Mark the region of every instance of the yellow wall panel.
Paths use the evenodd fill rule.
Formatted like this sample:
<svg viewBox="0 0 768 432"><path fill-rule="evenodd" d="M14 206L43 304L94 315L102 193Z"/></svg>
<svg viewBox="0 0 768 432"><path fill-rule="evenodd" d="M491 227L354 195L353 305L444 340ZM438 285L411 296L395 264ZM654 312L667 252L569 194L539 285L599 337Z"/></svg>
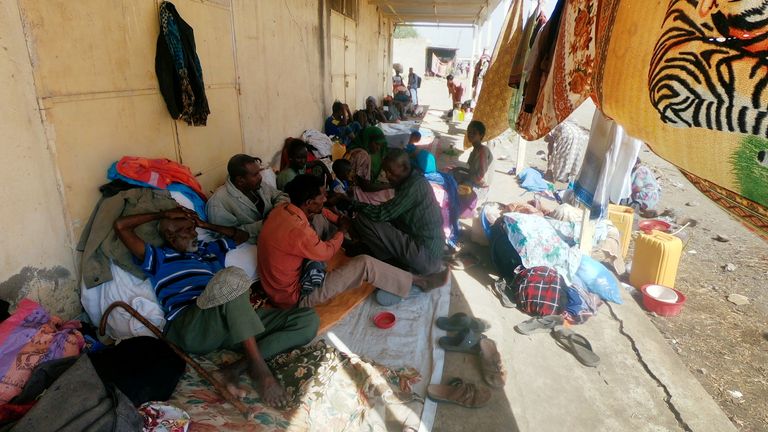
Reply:
<svg viewBox="0 0 768 432"><path fill-rule="evenodd" d="M73 237L77 239L99 197L98 187L107 182L106 171L111 163L123 156L137 156L176 159L172 120L168 116L164 105L159 95L136 95L138 96L79 100L55 103L46 112L47 121L52 125L50 134L55 137L56 156L63 183L66 201L72 225Z"/></svg>
<svg viewBox="0 0 768 432"><path fill-rule="evenodd" d="M174 1L174 3L181 17L193 28L198 55L202 68L204 81L207 86L227 84L236 85L235 51L233 43L231 11L227 1L215 2L203 2L191 0Z"/></svg>
<svg viewBox="0 0 768 432"><path fill-rule="evenodd" d="M71 1L67 0L20 0L26 31L31 36L29 40L39 93L41 97L158 88L154 68L155 47L159 28L157 6L155 0L124 0L120 1L86 0Z"/></svg>
<svg viewBox="0 0 768 432"><path fill-rule="evenodd" d="M180 149L181 163L189 167L195 175L201 172L205 172L213 167L225 164L232 155L242 152L242 143L236 90L232 89L208 89L207 94L212 113L208 118L208 124L204 127L187 126L184 122L177 122L177 129Z"/></svg>

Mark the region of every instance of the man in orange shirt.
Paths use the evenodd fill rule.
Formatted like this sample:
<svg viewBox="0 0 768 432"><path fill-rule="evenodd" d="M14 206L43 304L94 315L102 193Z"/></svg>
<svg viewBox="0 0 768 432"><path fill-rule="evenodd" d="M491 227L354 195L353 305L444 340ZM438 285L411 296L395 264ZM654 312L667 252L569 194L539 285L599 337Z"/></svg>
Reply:
<svg viewBox="0 0 768 432"><path fill-rule="evenodd" d="M345 216L330 220L340 228L328 241L322 241L308 221L314 215L323 212L326 195L321 178L309 175L298 175L285 187L291 202L275 208L266 220L259 238L257 259L262 286L273 305L278 308L311 307L325 302L346 290L356 288L366 281L382 290L404 298L410 295L413 285L424 292L445 284L447 271L427 276L417 276L366 255L360 255L353 258L346 264L326 274L319 286L310 292L303 290L300 282L305 261L325 262L335 255L341 247L343 235L349 230L350 222Z"/></svg>

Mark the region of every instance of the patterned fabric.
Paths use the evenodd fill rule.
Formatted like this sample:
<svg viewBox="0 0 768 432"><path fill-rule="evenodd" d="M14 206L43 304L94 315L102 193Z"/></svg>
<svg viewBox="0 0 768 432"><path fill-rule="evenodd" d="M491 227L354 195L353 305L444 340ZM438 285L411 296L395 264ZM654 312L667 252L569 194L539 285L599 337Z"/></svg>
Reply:
<svg viewBox="0 0 768 432"><path fill-rule="evenodd" d="M568 283L574 278L581 262L581 253L576 246L569 246L561 237L546 218L540 216L520 213L506 213L504 217L504 227L511 244L518 253L525 268L542 267L549 267L555 269Z"/></svg>
<svg viewBox="0 0 768 432"><path fill-rule="evenodd" d="M523 8L524 0L516 0L508 12L502 33L499 38L494 53L493 58L482 80L482 87L477 99L477 103L473 113L473 120L481 120L486 127L484 140L488 141L497 137L510 127L506 116L514 90L507 85L510 71L518 45L521 39L521 30L523 23ZM465 149L471 148L471 144L465 137L464 144ZM476 65L475 76L479 75L479 70ZM480 60L478 66L482 65ZM478 86L475 82L473 86Z"/></svg>
<svg viewBox="0 0 768 432"><path fill-rule="evenodd" d="M739 221L749 229L764 239L768 241L768 209L744 197L684 170L680 170L683 175L698 189L703 192L706 196L730 213L739 218Z"/></svg>
<svg viewBox="0 0 768 432"><path fill-rule="evenodd" d="M538 67L541 78L537 79L533 72L524 86L525 102L516 124L516 130L526 140L533 141L542 137L570 115L583 102L589 97L592 91L592 80L595 52L595 23L597 11L597 0L576 0L563 2L560 20L556 18L555 13L539 34L538 39L556 34L554 50L548 53L545 45L538 56L531 57L535 73ZM532 108L526 108L531 100Z"/></svg>
<svg viewBox="0 0 768 432"><path fill-rule="evenodd" d="M84 338L78 330L81 324L77 321L63 322L59 317L51 315L40 305L30 299L23 299L19 304L15 313L0 324L0 405L4 405L21 392L31 375L34 368L40 363L65 357L79 355L85 344Z"/></svg>
<svg viewBox="0 0 768 432"><path fill-rule="evenodd" d="M159 402L148 402L137 408L143 419L143 432L185 432L189 429L190 418L187 413L174 406Z"/></svg>
<svg viewBox="0 0 768 432"><path fill-rule="evenodd" d="M641 210L651 209L655 209L660 199L661 189L652 171L647 166L639 165L632 172L632 182L631 203L638 205Z"/></svg>
<svg viewBox="0 0 768 432"><path fill-rule="evenodd" d="M565 311L568 304L567 286L556 270L548 267L533 267L519 270L510 286L517 290L516 302L518 307L524 312L536 316L556 315Z"/></svg>
<svg viewBox="0 0 768 432"><path fill-rule="evenodd" d="M195 302L196 298L204 291L206 286L218 271L224 268L226 252L235 248L234 240L222 238L213 242L200 244L196 252L188 253L181 253L167 247L155 247L148 243L145 244L145 253L142 269L151 280L158 299L169 321L176 317L181 310Z"/></svg>
<svg viewBox="0 0 768 432"><path fill-rule="evenodd" d="M583 161L589 139L589 131L580 126L574 122L566 120L551 131L544 139L547 142L549 151L547 163L547 175L552 181L569 182L573 180L579 172Z"/></svg>
<svg viewBox="0 0 768 432"><path fill-rule="evenodd" d="M182 378L170 403L184 409L193 419L190 428L191 432L256 430L261 431L307 430L326 431L359 430L386 431L385 414L404 404L411 410L418 413L423 407L423 400L411 390L411 385L421 380L418 372L411 368L390 369L367 360L348 356L321 341L276 357L268 363L270 368L292 398L289 410L279 411L262 404L250 380L244 375L240 383L250 394L243 401L252 411L252 419L247 420L217 394L206 381L190 370ZM208 370L215 369L215 365L234 361L238 355L224 351L196 359Z"/></svg>

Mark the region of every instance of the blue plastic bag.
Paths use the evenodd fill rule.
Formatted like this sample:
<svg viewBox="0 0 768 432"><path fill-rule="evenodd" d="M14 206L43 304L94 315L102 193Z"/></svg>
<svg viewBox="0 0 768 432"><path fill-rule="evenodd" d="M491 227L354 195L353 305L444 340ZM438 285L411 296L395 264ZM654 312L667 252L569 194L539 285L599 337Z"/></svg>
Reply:
<svg viewBox="0 0 768 432"><path fill-rule="evenodd" d="M620 291L619 282L613 273L608 270L603 264L586 255L583 255L576 276L583 284L587 290L599 296L602 300L612 302L618 304L623 304Z"/></svg>

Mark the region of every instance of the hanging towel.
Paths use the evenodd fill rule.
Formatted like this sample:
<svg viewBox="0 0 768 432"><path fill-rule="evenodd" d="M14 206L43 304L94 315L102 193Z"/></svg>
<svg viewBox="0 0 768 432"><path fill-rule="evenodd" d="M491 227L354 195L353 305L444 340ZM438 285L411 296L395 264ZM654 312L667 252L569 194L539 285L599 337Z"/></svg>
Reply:
<svg viewBox="0 0 768 432"><path fill-rule="evenodd" d="M159 16L160 24L160 32L157 42L155 65L159 87L171 116L175 119L181 118L190 125L197 126L206 126L207 117L210 112L206 96L201 65L196 50L193 29L179 15L175 7L172 3L165 1L160 4Z"/></svg>
<svg viewBox="0 0 768 432"><path fill-rule="evenodd" d="M574 186L574 192L577 199L591 208L590 218L595 219L605 215L609 200L618 203L621 199L629 197L631 193L631 171L637 157L642 142L628 135L620 125L596 110L592 122L590 138L583 164Z"/></svg>

